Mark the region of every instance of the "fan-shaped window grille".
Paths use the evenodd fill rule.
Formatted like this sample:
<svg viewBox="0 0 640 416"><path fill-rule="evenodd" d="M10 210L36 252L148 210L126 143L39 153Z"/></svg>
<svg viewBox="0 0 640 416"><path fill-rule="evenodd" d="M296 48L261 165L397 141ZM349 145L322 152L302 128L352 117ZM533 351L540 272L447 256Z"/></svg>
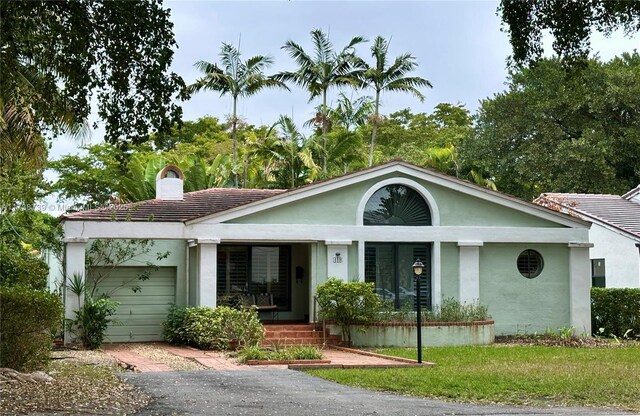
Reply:
<svg viewBox="0 0 640 416"><path fill-rule="evenodd" d="M367 202L364 210L363 221L364 225L414 226L427 226L432 225L430 210L426 202L419 193L408 187L401 185L391 185L382 188L376 191Z"/></svg>
<svg viewBox="0 0 640 416"><path fill-rule="evenodd" d="M517 263L517 267L520 273L525 277L531 279L536 277L540 275L543 269L544 264L542 256L537 251L529 249L524 251L518 256Z"/></svg>

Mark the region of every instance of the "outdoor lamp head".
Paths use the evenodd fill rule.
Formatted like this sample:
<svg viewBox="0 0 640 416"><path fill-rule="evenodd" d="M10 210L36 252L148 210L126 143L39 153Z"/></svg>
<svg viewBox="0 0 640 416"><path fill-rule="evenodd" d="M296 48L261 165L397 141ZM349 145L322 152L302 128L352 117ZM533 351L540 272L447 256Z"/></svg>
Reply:
<svg viewBox="0 0 640 416"><path fill-rule="evenodd" d="M417 276L421 275L423 271L424 265L420 260L421 259L417 259L415 263L413 265L414 274Z"/></svg>

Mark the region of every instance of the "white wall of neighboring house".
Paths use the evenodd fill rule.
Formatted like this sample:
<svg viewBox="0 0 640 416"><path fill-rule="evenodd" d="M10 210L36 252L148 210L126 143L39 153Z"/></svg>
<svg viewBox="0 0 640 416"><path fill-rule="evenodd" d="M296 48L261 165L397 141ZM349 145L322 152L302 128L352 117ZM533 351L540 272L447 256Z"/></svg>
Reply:
<svg viewBox="0 0 640 416"><path fill-rule="evenodd" d="M593 223L589 233L590 241L595 245L590 250L590 259L605 259L606 287L611 288L640 288L640 254L637 245L638 241L631 238L619 232L595 223Z"/></svg>

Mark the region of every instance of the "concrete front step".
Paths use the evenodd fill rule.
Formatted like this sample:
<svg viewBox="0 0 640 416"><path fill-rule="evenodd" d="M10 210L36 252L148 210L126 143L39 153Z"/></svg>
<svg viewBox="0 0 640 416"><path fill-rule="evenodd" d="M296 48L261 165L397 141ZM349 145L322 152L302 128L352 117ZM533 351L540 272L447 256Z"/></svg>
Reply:
<svg viewBox="0 0 640 416"><path fill-rule="evenodd" d="M322 332L314 331L279 331L273 332L268 330L265 335L267 339L268 338L322 338L323 336Z"/></svg>
<svg viewBox="0 0 640 416"><path fill-rule="evenodd" d="M326 335L321 331L315 331L315 324L292 324L288 325L265 325L265 339L263 343L264 346L281 345L323 345L324 342L329 345L338 345L341 340L339 336L331 335L327 331Z"/></svg>

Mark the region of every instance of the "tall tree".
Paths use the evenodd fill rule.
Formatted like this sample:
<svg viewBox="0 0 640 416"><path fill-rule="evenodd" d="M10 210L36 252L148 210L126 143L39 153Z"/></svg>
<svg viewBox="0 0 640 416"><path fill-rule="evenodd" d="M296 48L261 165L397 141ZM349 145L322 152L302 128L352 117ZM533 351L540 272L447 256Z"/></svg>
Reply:
<svg viewBox="0 0 640 416"><path fill-rule="evenodd" d="M348 98L344 93L340 93L337 107L328 109L328 116L332 123L343 127L348 131L352 128L357 128L365 125L369 120L374 111L374 101L368 96L360 97L354 100Z"/></svg>
<svg viewBox="0 0 640 416"><path fill-rule="evenodd" d="M501 190L530 200L543 192L623 193L640 183L640 54L625 54L606 63L595 60L586 61L585 69L567 73L559 59L543 59L533 67L511 73L508 90L483 101L477 115L476 135L464 141L460 149L463 162L491 175Z"/></svg>
<svg viewBox="0 0 640 416"><path fill-rule="evenodd" d="M314 162L307 140L297 127L291 118L285 115L281 115L278 120L269 130L264 138L255 145L254 154L262 158L277 187L292 189L300 185L313 181L317 173L318 169Z"/></svg>
<svg viewBox="0 0 640 416"><path fill-rule="evenodd" d="M331 87L348 86L358 86L357 72L361 70L356 64L360 61L355 58L355 45L367 41L362 36L353 37L343 49L338 52L335 51L332 43L329 39L328 34L319 29L315 29L310 32L312 38L314 53L313 55L308 54L302 46L290 40L282 47L295 61L298 66L297 71L288 71L277 74L276 78L282 81L291 82L306 89L310 95L310 101L321 96L321 108L320 119L322 130L322 140L326 140L328 128L328 117L327 92ZM322 166L323 172L326 172L327 164L327 158L323 155Z"/></svg>
<svg viewBox="0 0 640 416"><path fill-rule="evenodd" d="M361 74L362 79L364 86L374 89L375 93L375 100L372 131L369 154L369 166L373 165L373 154L380 116L379 114L380 100L381 93L385 91L394 92L394 91L407 92L412 94L422 101L424 100L424 95L420 92L419 88L431 88L432 86L430 82L424 78L407 76L411 72L417 69L418 65L414 57L409 53L405 53L399 56L390 64L388 55L389 41L380 36L375 38L371 48L371 54L375 61L373 66L369 66L363 62L365 69Z"/></svg>
<svg viewBox="0 0 640 416"><path fill-rule="evenodd" d="M237 99L251 96L266 88L288 88L282 81L264 75L264 70L273 64L273 59L268 56L257 55L242 62L239 49L227 43L223 43L221 49L220 56L222 68L215 64L204 61L199 61L194 65L205 75L186 88L189 93L193 93L203 90L218 91L221 96L231 95L233 106L231 123L232 127L233 158L232 162L234 167L234 186L238 187L237 162L237 143L236 134L238 121L237 112Z"/></svg>
<svg viewBox="0 0 640 416"><path fill-rule="evenodd" d="M140 143L147 140L150 130L164 131L180 116L180 108L172 101L183 85L180 76L167 72L172 60L175 42L168 10L163 8L160 0L117 2L94 0L67 1L0 1L0 65L2 72L0 79L0 130L10 125L38 133L45 129L57 133L68 131L67 127L81 125L91 112L90 96L96 96L99 117L105 121L105 141L116 144Z"/></svg>
<svg viewBox="0 0 640 416"><path fill-rule="evenodd" d="M543 32L549 30L554 38L553 48L559 57L571 61L587 58L589 50L589 39L593 29L606 35L619 28L623 29L628 36L640 30L640 2L636 1L595 0L583 1L514 0L501 0L498 11L509 35L513 51L513 59L516 64L527 64L538 60L543 54Z"/></svg>

